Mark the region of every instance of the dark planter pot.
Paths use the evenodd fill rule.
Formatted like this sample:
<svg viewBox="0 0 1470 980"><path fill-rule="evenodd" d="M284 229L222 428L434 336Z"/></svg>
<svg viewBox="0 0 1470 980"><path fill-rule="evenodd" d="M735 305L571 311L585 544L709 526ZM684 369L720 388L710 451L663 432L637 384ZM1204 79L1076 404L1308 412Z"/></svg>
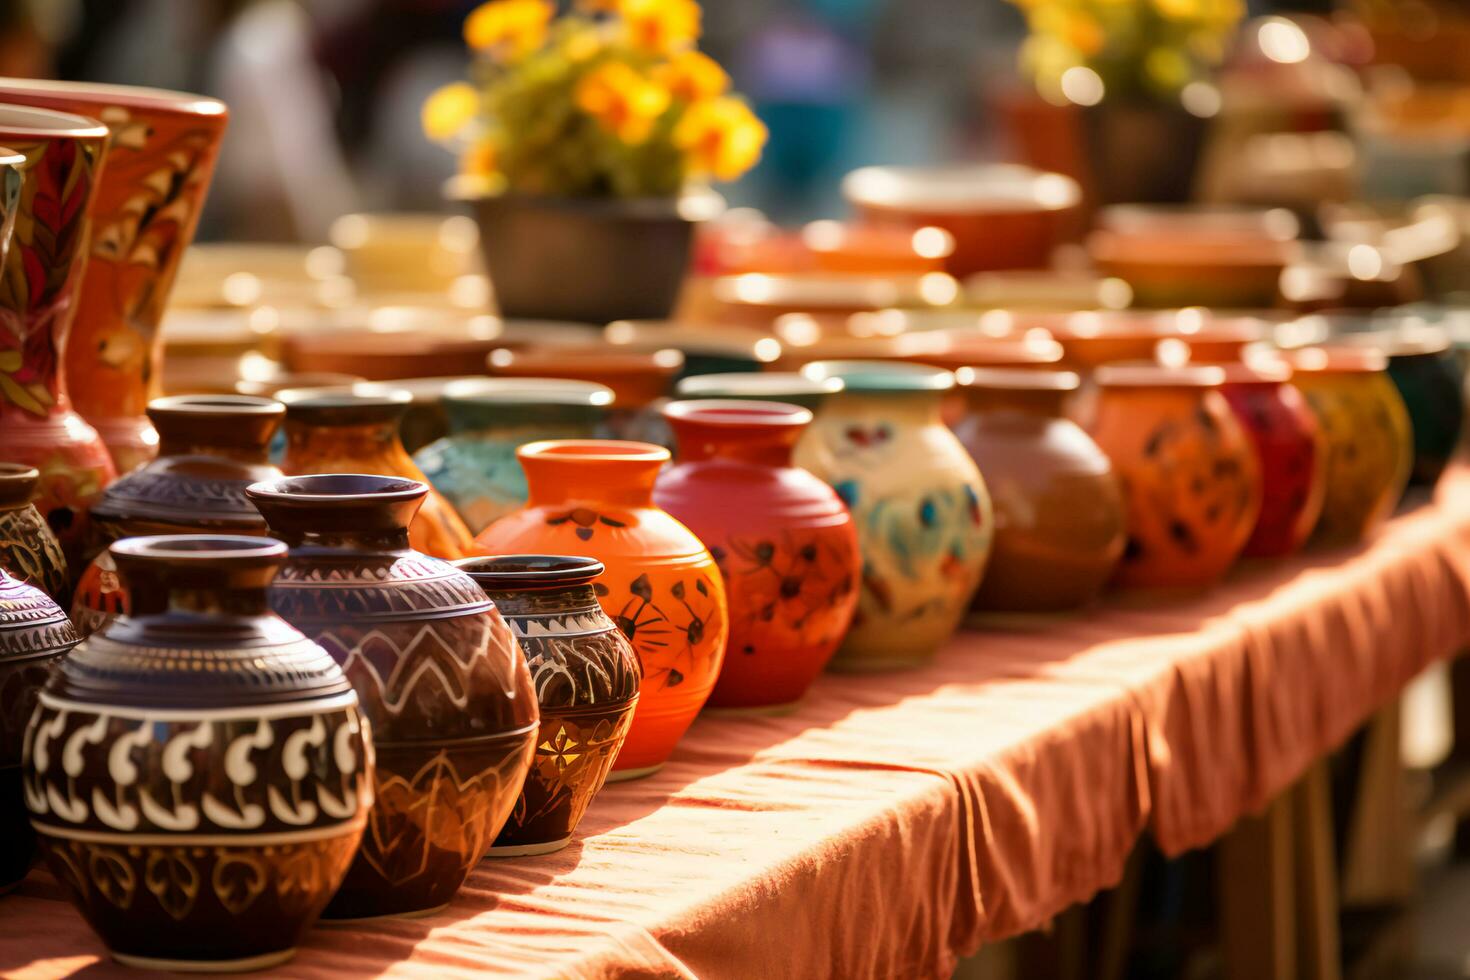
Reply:
<svg viewBox="0 0 1470 980"><path fill-rule="evenodd" d="M609 199L554 198L513 195L468 197L481 228L481 242L500 315L507 318L574 321L602 324L621 319L663 319L671 314L677 302L689 263L696 223L716 215L724 205L712 191L675 198Z"/></svg>
<svg viewBox="0 0 1470 980"><path fill-rule="evenodd" d="M1209 121L1193 115L1180 105L1139 99L1104 102L1081 110L1083 136L1090 176L1090 189L1096 205L1127 203L1181 203L1190 201Z"/></svg>

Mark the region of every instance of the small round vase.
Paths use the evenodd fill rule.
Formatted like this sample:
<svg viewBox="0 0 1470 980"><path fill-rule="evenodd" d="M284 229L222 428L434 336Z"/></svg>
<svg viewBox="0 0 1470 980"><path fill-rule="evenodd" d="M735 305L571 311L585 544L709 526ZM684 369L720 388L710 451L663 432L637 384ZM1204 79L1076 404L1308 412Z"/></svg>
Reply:
<svg viewBox="0 0 1470 980"><path fill-rule="evenodd" d="M1117 471L1127 507L1129 536L1114 582L1124 588L1163 591L1205 589L1222 579L1249 539L1261 507L1261 478L1252 445L1219 389L1226 377L1222 368L1209 366L1168 367L1145 364L1123 364L1100 367L1096 375L1100 390L1092 434Z"/></svg>
<svg viewBox="0 0 1470 980"><path fill-rule="evenodd" d="M470 578L452 566L411 549L409 526L429 490L423 483L385 476L331 474L290 478L254 485L247 490L274 534L289 543L292 552L271 587L271 608L328 650L357 691L371 725L377 762L376 800L360 851L325 916L339 921L427 913L447 905L504 824L520 792L535 748L538 714L530 676L514 636L494 606Z"/></svg>
<svg viewBox="0 0 1470 980"><path fill-rule="evenodd" d="M567 845L594 797L603 786L628 733L637 701L642 669L630 643L600 606L593 585L603 572L603 565L593 559L563 556L520 555L497 558L473 558L457 563L491 598L515 634L529 668L540 711L540 724L532 766L509 818L488 853L492 857L510 857L553 852Z"/></svg>
<svg viewBox="0 0 1470 980"><path fill-rule="evenodd" d="M25 877L37 852L24 798L21 766L26 725L35 709L39 692L46 682L51 663L74 647L81 639L61 608L37 587L19 581L0 568L0 832L6 844L0 850L0 894L10 890Z"/></svg>
<svg viewBox="0 0 1470 980"><path fill-rule="evenodd" d="M515 454L518 445L550 438L593 438L614 395L606 386L585 382L527 378L523 379L486 379L458 382L446 388L443 404L449 421L450 434L420 450L413 458L431 483L476 532L526 504L527 492L524 474Z"/></svg>
<svg viewBox="0 0 1470 980"><path fill-rule="evenodd" d="M603 434L615 439L648 441L662 444L667 438L657 408L669 394L677 377L684 367L684 355L677 349L630 351L600 343L580 346L560 345L518 350L502 349L492 352L488 360L489 374L499 377L532 377L565 379L603 384L614 392L614 399L604 418Z"/></svg>
<svg viewBox="0 0 1470 980"><path fill-rule="evenodd" d="M1446 332L1428 327L1416 329L1401 328L1345 335L1341 341L1378 348L1388 355L1387 372L1404 403L1411 425L1414 449L1409 485L1432 487L1437 483L1459 444L1465 413L1463 378Z"/></svg>
<svg viewBox="0 0 1470 980"><path fill-rule="evenodd" d="M1413 433L1402 398L1386 372L1387 360L1381 351L1369 348L1307 348L1291 353L1295 381L1316 417L1326 441L1327 469L1325 499L1312 541L1325 545L1352 544L1372 532L1390 516L1407 484L1413 461Z"/></svg>
<svg viewBox="0 0 1470 980"><path fill-rule="evenodd" d="M24 793L41 846L56 877L117 960L147 969L222 972L268 968L287 960L343 879L373 803L372 752L356 695L341 670L322 649L268 610L267 586L287 553L281 542L247 537L167 536L126 539L111 549L134 600L134 610L75 648L52 671L26 733Z"/></svg>
<svg viewBox="0 0 1470 980"><path fill-rule="evenodd" d="M856 610L862 567L856 528L845 504L826 483L791 464L794 446L813 418L809 411L794 405L723 400L695 400L670 403L664 410L678 446L677 462L659 473L653 501L695 532L719 563L729 604L730 634L724 664L708 704L718 708L776 710L793 709L844 639Z"/></svg>
<svg viewBox="0 0 1470 980"><path fill-rule="evenodd" d="M1086 605L1100 594L1120 560L1126 539L1126 517L1122 495L1109 458L1078 425L1063 417L1064 400L1078 387L1079 377L1069 371L963 368L959 377L966 400L966 412L954 428L955 434L982 471L994 505L995 535L989 564L971 607L990 618L1059 612Z"/></svg>
<svg viewBox="0 0 1470 980"><path fill-rule="evenodd" d="M775 402L797 405L815 413L830 395L840 392L844 388L841 378L811 379L799 373L774 371L759 373L728 373L688 376L677 383L675 395L681 399L727 399Z"/></svg>
<svg viewBox="0 0 1470 980"><path fill-rule="evenodd" d="M70 600L71 588L66 558L54 533L34 505L40 473L32 466L4 463L0 467L0 566L18 580L38 587L64 608Z"/></svg>
<svg viewBox="0 0 1470 980"><path fill-rule="evenodd" d="M856 523L863 564L859 605L849 635L830 665L839 670L878 670L916 666L927 661L952 634L964 616L984 572L994 528L990 496L974 462L940 417L943 399L954 386L954 376L948 371L903 362L831 361L810 363L802 372L816 379L839 377L845 389L829 398L796 448L795 462L832 486L848 506Z"/></svg>
<svg viewBox="0 0 1470 980"><path fill-rule="evenodd" d="M629 779L649 774L661 767L706 701L719 674L729 629L726 595L718 567L703 543L687 528L652 503L654 480L670 453L651 444L602 440L534 442L517 450L530 488L527 507L492 524L476 540L488 554L585 554L603 563L607 571L595 587L603 608L631 641L643 668L640 697L628 737L615 762L611 779Z"/></svg>
<svg viewBox="0 0 1470 980"><path fill-rule="evenodd" d="M280 392L277 396L287 407L285 427L287 446L281 468L290 475L354 473L399 477L404 480L428 482L402 444L398 429L412 399L410 393L379 385L357 385L350 388L301 389ZM473 554L473 538L461 517L442 496L431 488L409 531L413 548L442 560L454 560Z"/></svg>

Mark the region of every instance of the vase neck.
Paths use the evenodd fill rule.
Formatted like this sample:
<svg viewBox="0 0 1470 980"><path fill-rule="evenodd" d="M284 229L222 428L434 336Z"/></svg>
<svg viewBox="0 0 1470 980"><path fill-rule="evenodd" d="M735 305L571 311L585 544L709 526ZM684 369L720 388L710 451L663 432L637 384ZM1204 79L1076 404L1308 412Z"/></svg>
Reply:
<svg viewBox="0 0 1470 980"><path fill-rule="evenodd" d="M529 444L517 452L527 478L529 501L532 506L552 505L571 500L591 500L634 508L652 506L652 491L659 470L669 457L668 451L652 445L634 442L565 440Z"/></svg>
<svg viewBox="0 0 1470 980"><path fill-rule="evenodd" d="M401 444L397 422L382 422L354 425L316 425L288 419L285 428L287 439L286 457L288 464L284 468L288 470L304 468L290 465L291 460L322 456L366 460L391 455L406 453Z"/></svg>
<svg viewBox="0 0 1470 980"><path fill-rule="evenodd" d="M367 551L409 551L409 527L429 491L425 483L393 477L358 474L326 474L291 477L252 485L245 492L263 516L272 535L294 548L306 546Z"/></svg>
<svg viewBox="0 0 1470 980"><path fill-rule="evenodd" d="M263 616L269 611L268 588L286 553L280 542L257 538L192 536L132 538L114 545L111 552L119 575L128 591L133 617L168 614Z"/></svg>
<svg viewBox="0 0 1470 980"><path fill-rule="evenodd" d="M199 395L156 399L148 406L147 415L160 435L159 456L210 456L254 464L268 463L270 443L281 423L285 407L270 400L241 396L209 396Z"/></svg>

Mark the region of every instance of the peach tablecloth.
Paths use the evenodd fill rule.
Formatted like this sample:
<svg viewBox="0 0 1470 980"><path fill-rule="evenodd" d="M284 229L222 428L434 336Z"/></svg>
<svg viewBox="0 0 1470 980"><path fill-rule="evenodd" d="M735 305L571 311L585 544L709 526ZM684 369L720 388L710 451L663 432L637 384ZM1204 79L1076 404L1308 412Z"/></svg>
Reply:
<svg viewBox="0 0 1470 980"><path fill-rule="evenodd" d="M1207 843L1284 788L1426 665L1470 642L1470 475L1456 472L1434 503L1399 517L1368 547L1244 570L1209 595L1165 605L1121 601L1030 633L961 633L928 669L905 674L823 678L798 712L783 718L702 717L662 774L609 788L598 798L578 840L558 855L482 864L449 910L428 919L316 930L284 976L791 977L942 977L979 944L1029 930L1120 878L1127 855L1146 828L1171 854ZM101 948L44 871L0 902L0 974L11 977L138 975L99 960Z"/></svg>

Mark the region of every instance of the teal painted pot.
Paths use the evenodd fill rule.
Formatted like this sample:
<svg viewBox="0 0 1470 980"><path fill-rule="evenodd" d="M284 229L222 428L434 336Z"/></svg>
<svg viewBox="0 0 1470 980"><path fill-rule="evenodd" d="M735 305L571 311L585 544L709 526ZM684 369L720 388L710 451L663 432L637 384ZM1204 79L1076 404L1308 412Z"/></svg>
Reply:
<svg viewBox="0 0 1470 980"><path fill-rule="evenodd" d="M601 384L570 380L530 378L486 379L458 381L445 388L442 401L450 434L422 448L413 458L435 489L447 498L475 533L525 504L528 492L524 472L515 454L522 444L548 439L583 439L595 437L613 398L613 391Z"/></svg>
<svg viewBox="0 0 1470 980"><path fill-rule="evenodd" d="M678 399L728 399L776 402L796 405L816 412L828 397L843 390L843 381L836 377L816 379L794 372L764 372L760 373L718 373L685 378L677 384L674 396Z"/></svg>

